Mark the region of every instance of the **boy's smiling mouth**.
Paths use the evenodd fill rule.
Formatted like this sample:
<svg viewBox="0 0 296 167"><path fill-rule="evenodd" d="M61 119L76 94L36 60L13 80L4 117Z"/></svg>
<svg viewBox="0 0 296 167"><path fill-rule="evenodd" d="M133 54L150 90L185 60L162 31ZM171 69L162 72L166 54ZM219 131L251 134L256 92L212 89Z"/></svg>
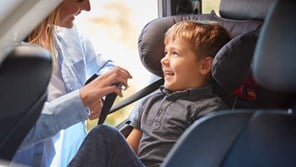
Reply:
<svg viewBox="0 0 296 167"><path fill-rule="evenodd" d="M172 71L168 70L163 70L164 79L165 78L169 78L174 76L176 74Z"/></svg>

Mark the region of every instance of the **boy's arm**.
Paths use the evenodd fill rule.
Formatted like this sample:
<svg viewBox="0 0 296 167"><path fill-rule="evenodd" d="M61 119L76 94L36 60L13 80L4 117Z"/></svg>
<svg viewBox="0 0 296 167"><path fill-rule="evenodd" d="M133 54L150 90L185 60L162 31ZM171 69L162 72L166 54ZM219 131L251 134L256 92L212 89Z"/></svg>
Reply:
<svg viewBox="0 0 296 167"><path fill-rule="evenodd" d="M137 152L139 143L142 136L142 131L136 128L133 128L133 129L126 139L129 144L133 149L137 154Z"/></svg>

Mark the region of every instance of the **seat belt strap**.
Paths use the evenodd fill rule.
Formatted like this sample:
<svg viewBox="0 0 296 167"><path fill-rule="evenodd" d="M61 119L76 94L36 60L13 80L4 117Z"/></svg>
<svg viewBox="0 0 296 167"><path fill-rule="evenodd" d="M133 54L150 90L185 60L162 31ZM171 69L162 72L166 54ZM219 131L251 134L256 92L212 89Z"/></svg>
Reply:
<svg viewBox="0 0 296 167"><path fill-rule="evenodd" d="M103 107L101 112L100 117L97 124L103 124L108 114L110 114L132 103L146 96L151 93L157 89L162 85L164 81L163 79L160 79L150 84L137 92L124 100L117 104L113 107L112 106L117 96L117 94L113 93L107 95L103 103ZM95 74L94 74L86 81L85 85L92 81L93 80L99 75Z"/></svg>
<svg viewBox="0 0 296 167"><path fill-rule="evenodd" d="M115 105L116 106L112 107L108 113L109 114L114 112L134 102L146 96L154 91L160 87L164 82L163 78L158 80L145 87L129 97Z"/></svg>
<svg viewBox="0 0 296 167"><path fill-rule="evenodd" d="M113 107L112 106L117 96L115 93L110 93L112 94L107 95L104 101L102 111L100 117L98 121L98 125L101 124L103 124L108 114L110 114L132 103L146 96L151 93L157 89L162 85L164 81L163 79L160 79L156 81L145 87L129 97L117 104Z"/></svg>

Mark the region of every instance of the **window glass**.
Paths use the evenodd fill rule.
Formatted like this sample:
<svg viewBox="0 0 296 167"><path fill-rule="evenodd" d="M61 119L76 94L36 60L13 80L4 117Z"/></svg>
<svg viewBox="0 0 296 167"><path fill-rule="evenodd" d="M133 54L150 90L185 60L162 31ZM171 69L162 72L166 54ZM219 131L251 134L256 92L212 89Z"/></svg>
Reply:
<svg viewBox="0 0 296 167"><path fill-rule="evenodd" d="M202 0L202 13L210 13L213 9L218 16L219 14L219 8L220 0Z"/></svg>
<svg viewBox="0 0 296 167"><path fill-rule="evenodd" d="M99 52L115 61L116 64L129 70L133 77L129 82L130 87L125 91L123 93L126 98L147 85L150 79L150 72L147 71L142 64L138 55L137 40L140 33L145 24L158 17L157 1L145 0L145 1L115 0L90 0L91 6L91 11L82 13L76 20L77 27L93 42L95 49ZM120 110L109 116L106 121L106 124L112 125L116 125L122 121L128 116L134 105L134 104ZM97 122L97 120L93 121L88 121L88 126L90 130ZM116 101L117 103L125 98L117 98Z"/></svg>

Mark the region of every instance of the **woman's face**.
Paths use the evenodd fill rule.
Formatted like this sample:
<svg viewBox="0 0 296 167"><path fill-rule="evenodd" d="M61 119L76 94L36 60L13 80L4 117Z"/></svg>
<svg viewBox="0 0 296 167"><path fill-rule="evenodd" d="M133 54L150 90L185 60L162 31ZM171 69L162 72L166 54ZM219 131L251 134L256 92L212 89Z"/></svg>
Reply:
<svg viewBox="0 0 296 167"><path fill-rule="evenodd" d="M89 0L63 0L63 2L59 5L60 17L60 21L58 26L64 27L67 28L72 28L73 26L73 22L76 16L80 14L81 11L89 11L90 9L90 4Z"/></svg>

